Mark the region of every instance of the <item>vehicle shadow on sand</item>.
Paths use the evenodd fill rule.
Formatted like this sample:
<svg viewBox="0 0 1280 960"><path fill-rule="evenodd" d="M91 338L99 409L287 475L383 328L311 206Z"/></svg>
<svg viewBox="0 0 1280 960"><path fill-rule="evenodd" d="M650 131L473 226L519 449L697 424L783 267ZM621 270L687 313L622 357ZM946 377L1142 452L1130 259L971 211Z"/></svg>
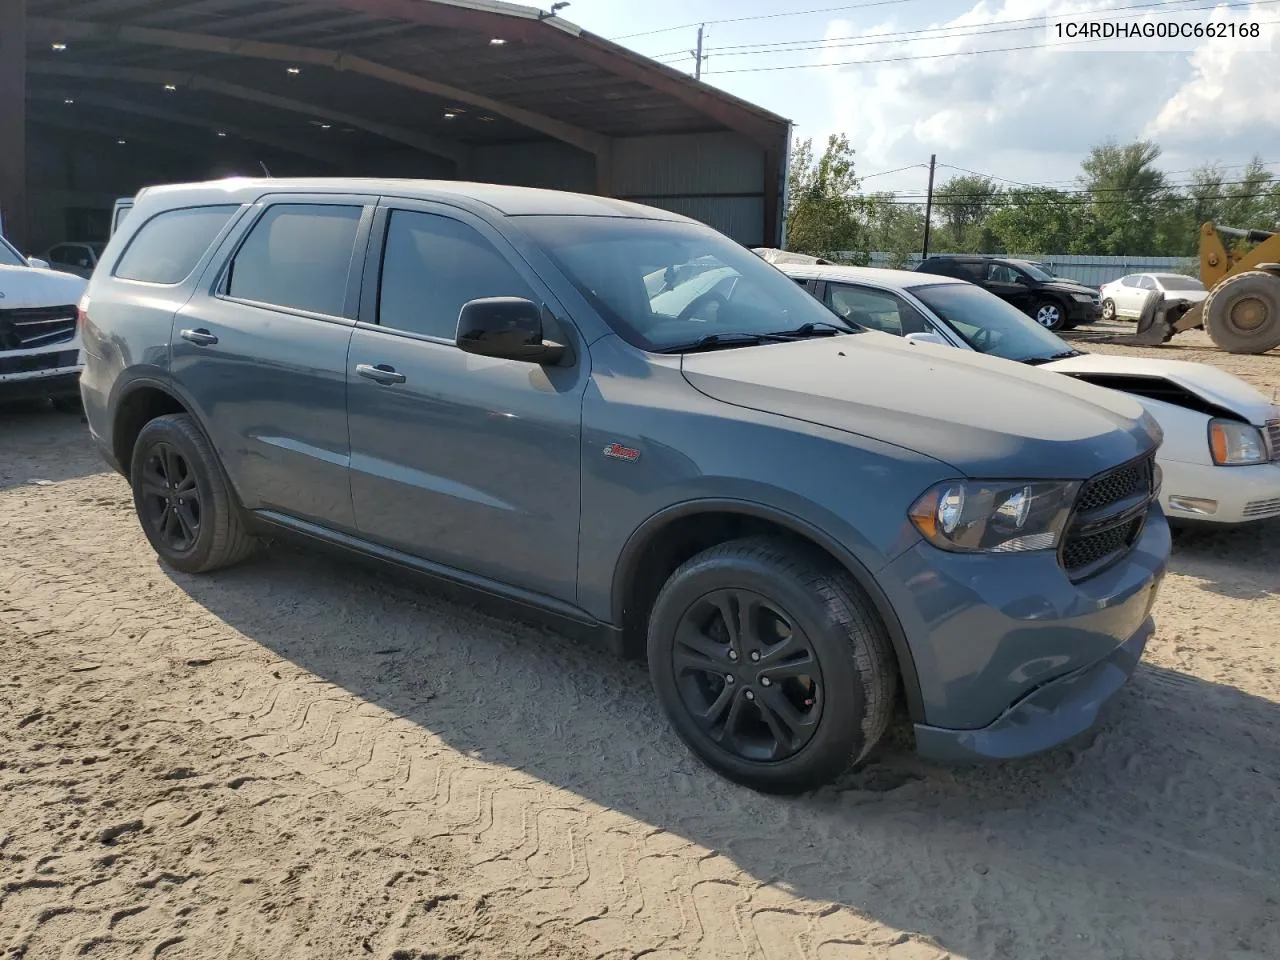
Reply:
<svg viewBox="0 0 1280 960"><path fill-rule="evenodd" d="M58 482L106 472L109 468L93 448L86 423L81 415L56 412L45 400L0 403L0 491L39 480Z"/></svg>
<svg viewBox="0 0 1280 960"><path fill-rule="evenodd" d="M1170 571L1198 579L1202 588L1221 596L1249 600L1280 593L1280 517L1235 528L1217 529L1208 526L1177 531L1170 563Z"/></svg>
<svg viewBox="0 0 1280 960"><path fill-rule="evenodd" d="M443 739L455 750L509 767L726 856L754 879L817 901L843 904L895 929L933 938L956 957L1255 958L1280 956L1280 830L1275 829L1280 783L1280 705L1167 669L1145 664L1111 707L1101 728L1079 742L1021 763L953 768L923 763L910 752L910 729L900 726L868 765L833 786L794 799L763 796L721 780L694 760L674 736L653 699L644 665L612 659L588 643L464 604L400 576L280 546L237 568L207 579L169 573L189 595L243 634L297 665Z"/></svg>

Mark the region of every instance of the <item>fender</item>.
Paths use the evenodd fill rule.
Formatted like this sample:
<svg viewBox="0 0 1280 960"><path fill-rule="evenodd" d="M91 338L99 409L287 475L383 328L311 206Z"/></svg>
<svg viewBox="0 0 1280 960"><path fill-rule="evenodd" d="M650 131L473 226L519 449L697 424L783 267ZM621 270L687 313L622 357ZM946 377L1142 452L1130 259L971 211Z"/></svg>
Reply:
<svg viewBox="0 0 1280 960"><path fill-rule="evenodd" d="M620 628L623 623L623 599L626 594L626 587L645 548L657 532L674 520L700 513L723 512L742 514L771 522L823 548L839 562L871 600L887 629L898 663L910 717L916 724L924 721L923 703L915 664L900 621L887 596L865 564L836 540L805 520L792 514L750 501L716 498L706 498L680 502L659 511L644 521L628 538L615 567L612 586L612 622Z"/></svg>

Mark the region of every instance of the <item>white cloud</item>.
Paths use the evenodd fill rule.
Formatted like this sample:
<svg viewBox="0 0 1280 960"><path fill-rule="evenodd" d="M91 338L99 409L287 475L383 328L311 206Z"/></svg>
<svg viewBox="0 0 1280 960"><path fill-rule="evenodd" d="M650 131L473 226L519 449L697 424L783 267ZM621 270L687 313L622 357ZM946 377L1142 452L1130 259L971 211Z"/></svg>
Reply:
<svg viewBox="0 0 1280 960"><path fill-rule="evenodd" d="M1082 52L1065 47L840 66L823 71L833 109L828 129L811 131L822 138L829 132L846 132L859 153L862 173L926 161L935 152L940 161L1025 181L1059 181L1074 177L1088 148L1105 140L1149 136L1194 163L1216 159L1235 163L1258 151L1280 160L1280 91L1266 82L1276 54L1238 52L1226 41L1207 41L1194 54ZM1009 0L999 5L983 1L955 18L923 28L888 21L872 26L847 20L831 21L818 60L826 65L1043 44L1044 26L1017 22L1045 15L1051 6L1046 0ZM1054 13L1094 10L1110 18L1129 16L1109 8L1132 5L1133 0L1052 4ZM933 28L948 32L895 37L891 45L858 45L858 41ZM896 177L873 182L877 188L900 186ZM1248 17L1266 21L1266 8L1254 7ZM914 184L917 174L901 182ZM956 36L966 30L980 35Z"/></svg>

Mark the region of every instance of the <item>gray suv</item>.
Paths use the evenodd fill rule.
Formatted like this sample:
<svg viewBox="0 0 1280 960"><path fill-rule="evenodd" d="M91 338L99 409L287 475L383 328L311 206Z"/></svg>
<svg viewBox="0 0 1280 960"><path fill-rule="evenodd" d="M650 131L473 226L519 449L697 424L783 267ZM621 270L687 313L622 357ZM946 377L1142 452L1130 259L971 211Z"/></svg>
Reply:
<svg viewBox="0 0 1280 960"><path fill-rule="evenodd" d="M765 791L795 791L826 782L868 755L903 702L921 754L944 759L1011 758L1042 750L1085 730L1134 670L1153 628L1149 615L1171 542L1157 502L1159 427L1128 397L1016 364L849 327L771 265L707 227L670 213L596 197L478 184L348 180L238 180L145 189L105 252L82 305L85 407L93 439L130 484L143 530L165 564L198 574L244 560L260 537L296 534L598 628L625 654L646 656L656 693L676 731L699 757L727 777Z"/></svg>

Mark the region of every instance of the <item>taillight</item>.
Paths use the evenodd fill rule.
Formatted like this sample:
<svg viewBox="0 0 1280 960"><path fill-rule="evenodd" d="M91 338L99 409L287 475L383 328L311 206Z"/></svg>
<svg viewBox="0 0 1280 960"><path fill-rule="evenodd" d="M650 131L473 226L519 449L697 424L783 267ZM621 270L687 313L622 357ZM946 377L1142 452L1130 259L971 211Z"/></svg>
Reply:
<svg viewBox="0 0 1280 960"><path fill-rule="evenodd" d="M77 306L75 319L76 323L76 331L77 335L82 335L86 324L88 320L88 311L90 304L90 298L86 295L82 297Z"/></svg>

